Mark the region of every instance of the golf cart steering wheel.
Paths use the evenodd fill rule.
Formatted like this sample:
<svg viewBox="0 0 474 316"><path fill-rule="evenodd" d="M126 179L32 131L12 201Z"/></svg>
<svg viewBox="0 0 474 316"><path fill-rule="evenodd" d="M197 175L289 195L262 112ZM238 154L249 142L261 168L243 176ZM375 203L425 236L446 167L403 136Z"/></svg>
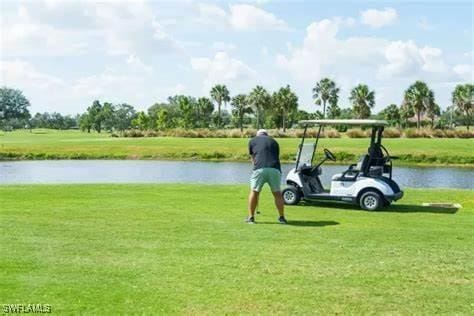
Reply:
<svg viewBox="0 0 474 316"><path fill-rule="evenodd" d="M325 147L324 152L324 153L327 159L332 161L336 161L336 158L333 153L332 153L327 149Z"/></svg>

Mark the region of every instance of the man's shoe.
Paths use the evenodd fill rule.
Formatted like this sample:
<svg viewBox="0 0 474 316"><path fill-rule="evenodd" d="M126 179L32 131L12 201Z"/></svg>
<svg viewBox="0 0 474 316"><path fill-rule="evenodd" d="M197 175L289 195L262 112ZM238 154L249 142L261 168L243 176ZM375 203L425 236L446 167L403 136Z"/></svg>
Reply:
<svg viewBox="0 0 474 316"><path fill-rule="evenodd" d="M288 223L284 216L280 216L278 219L278 222L281 224L288 224Z"/></svg>
<svg viewBox="0 0 474 316"><path fill-rule="evenodd" d="M255 218L253 217L248 217L245 222L249 224L255 224Z"/></svg>

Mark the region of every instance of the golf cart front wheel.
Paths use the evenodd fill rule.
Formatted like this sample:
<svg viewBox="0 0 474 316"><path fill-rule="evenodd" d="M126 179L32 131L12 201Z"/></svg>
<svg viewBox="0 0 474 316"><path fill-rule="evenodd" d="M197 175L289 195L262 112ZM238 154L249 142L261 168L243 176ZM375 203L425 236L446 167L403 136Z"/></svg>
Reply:
<svg viewBox="0 0 474 316"><path fill-rule="evenodd" d="M298 189L294 187L288 187L284 189L282 193L284 202L287 205L294 205L298 204L301 198L300 193Z"/></svg>
<svg viewBox="0 0 474 316"><path fill-rule="evenodd" d="M378 193L374 191L366 191L368 192L363 193L360 199L360 207L363 209L371 211L375 211L382 207L384 203L382 198L379 193Z"/></svg>

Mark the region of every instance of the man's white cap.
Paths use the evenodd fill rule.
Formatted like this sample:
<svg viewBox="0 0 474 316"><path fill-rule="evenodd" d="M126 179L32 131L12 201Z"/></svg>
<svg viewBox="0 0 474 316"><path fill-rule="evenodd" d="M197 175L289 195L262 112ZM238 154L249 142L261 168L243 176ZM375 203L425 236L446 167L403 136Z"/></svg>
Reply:
<svg viewBox="0 0 474 316"><path fill-rule="evenodd" d="M264 129L260 129L258 130L256 135L258 136L262 136L263 135L268 136L268 132Z"/></svg>

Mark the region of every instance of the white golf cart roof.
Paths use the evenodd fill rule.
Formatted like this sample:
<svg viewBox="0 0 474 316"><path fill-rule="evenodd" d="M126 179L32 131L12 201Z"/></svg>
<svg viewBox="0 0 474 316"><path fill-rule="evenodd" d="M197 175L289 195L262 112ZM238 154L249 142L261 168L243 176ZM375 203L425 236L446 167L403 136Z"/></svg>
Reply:
<svg viewBox="0 0 474 316"><path fill-rule="evenodd" d="M315 125L319 126L334 125L348 125L371 126L388 126L388 122L384 120L376 120L356 119L323 119L319 120L304 120L297 122L301 125Z"/></svg>

